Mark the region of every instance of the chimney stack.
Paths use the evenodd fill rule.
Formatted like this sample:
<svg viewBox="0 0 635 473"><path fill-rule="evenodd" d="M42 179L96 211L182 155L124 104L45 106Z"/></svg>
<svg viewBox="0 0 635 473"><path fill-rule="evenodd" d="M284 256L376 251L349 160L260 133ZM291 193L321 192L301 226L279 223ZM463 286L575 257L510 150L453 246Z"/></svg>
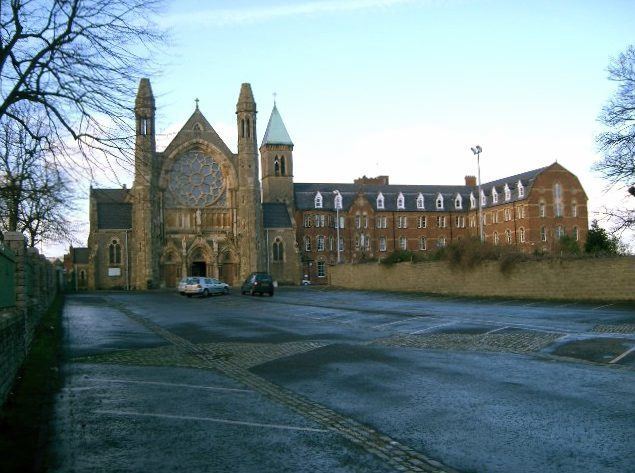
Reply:
<svg viewBox="0 0 635 473"><path fill-rule="evenodd" d="M465 175L465 185L469 187L475 187L477 186L477 182L476 177L471 175L467 175L466 177Z"/></svg>

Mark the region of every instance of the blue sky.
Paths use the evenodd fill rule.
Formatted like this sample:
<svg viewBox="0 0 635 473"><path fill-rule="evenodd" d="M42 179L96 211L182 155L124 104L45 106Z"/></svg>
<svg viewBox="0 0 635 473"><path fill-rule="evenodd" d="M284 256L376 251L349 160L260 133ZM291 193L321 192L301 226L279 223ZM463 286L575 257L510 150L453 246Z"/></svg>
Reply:
<svg viewBox="0 0 635 473"><path fill-rule="evenodd" d="M170 29L172 38L163 55L161 73L150 78L157 100L160 149L194 111L194 98L199 97L201 110L233 151L236 147L235 106L241 82L251 82L258 107L258 134L262 138L276 91L278 107L294 143L295 181L349 182L362 175L386 174L396 184L461 184L466 174L476 174L476 164L469 147L480 143L483 182L550 164L556 160L578 175L589 196L591 209L619 204L620 191L604 192L605 183L589 170L598 157L594 143L598 114L615 87L606 78L607 61L635 42L635 1L530 1L322 0L196 1L169 1L159 22Z"/></svg>

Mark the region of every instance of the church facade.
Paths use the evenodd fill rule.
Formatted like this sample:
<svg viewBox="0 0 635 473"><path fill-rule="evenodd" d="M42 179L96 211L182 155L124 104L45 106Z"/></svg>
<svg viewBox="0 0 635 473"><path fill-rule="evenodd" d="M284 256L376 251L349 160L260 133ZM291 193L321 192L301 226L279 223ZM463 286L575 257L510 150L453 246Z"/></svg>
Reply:
<svg viewBox="0 0 635 473"><path fill-rule="evenodd" d="M90 189L90 231L82 271L87 289L175 287L182 276L214 276L236 286L252 271L269 271L279 283L297 284L306 276L315 283L327 282L328 267L338 262L356 262L381 257L394 250L427 251L462 238L478 235L478 202L482 209L485 241L514 246L523 251L552 251L558 238L567 233L583 244L587 231L586 194L575 176L558 164L483 184L480 196L474 178L468 176L464 185L390 185L387 176L357 179L354 183L294 183L293 143L275 104L259 148L257 142L257 110L250 84L242 84L236 108L237 154L231 151L197 108L164 151L156 152L155 102L149 79L141 79L135 103L136 133L134 182L132 188Z"/></svg>

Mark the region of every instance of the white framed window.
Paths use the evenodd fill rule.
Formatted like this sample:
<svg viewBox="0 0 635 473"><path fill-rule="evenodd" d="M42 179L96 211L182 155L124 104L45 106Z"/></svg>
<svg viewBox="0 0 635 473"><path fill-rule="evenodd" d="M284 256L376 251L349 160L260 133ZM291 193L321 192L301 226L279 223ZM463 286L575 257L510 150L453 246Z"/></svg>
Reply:
<svg viewBox="0 0 635 473"><path fill-rule="evenodd" d="M560 225L559 224L556 228L556 238L558 239L562 238L565 234L563 227Z"/></svg>
<svg viewBox="0 0 635 473"><path fill-rule="evenodd" d="M437 216L437 227L440 228L445 228L446 226L446 217L444 216Z"/></svg>
<svg viewBox="0 0 635 473"><path fill-rule="evenodd" d="M304 214L304 227L307 228L311 227L312 225L312 218L311 214Z"/></svg>
<svg viewBox="0 0 635 473"><path fill-rule="evenodd" d="M363 217L363 228L368 228L368 223L369 219L367 215L364 214Z"/></svg>
<svg viewBox="0 0 635 473"><path fill-rule="evenodd" d="M469 224L470 228L475 228L476 226L476 216L470 216L469 220Z"/></svg>
<svg viewBox="0 0 635 473"><path fill-rule="evenodd" d="M340 252L344 251L344 239L345 238L341 237L339 239L339 250Z"/></svg>
<svg viewBox="0 0 635 473"><path fill-rule="evenodd" d="M577 202L575 201L573 201L571 207L571 216L573 217L577 217L578 212L577 211Z"/></svg>
<svg viewBox="0 0 635 473"><path fill-rule="evenodd" d="M359 249L360 243L360 235L355 235L354 239L354 243L355 249Z"/></svg>
<svg viewBox="0 0 635 473"><path fill-rule="evenodd" d="M524 227L520 227L519 232L520 241L521 243L525 243L525 231Z"/></svg>
<svg viewBox="0 0 635 473"><path fill-rule="evenodd" d="M405 199L402 193L401 192L398 194L397 201L397 209L401 209L401 210L405 209Z"/></svg>
<svg viewBox="0 0 635 473"><path fill-rule="evenodd" d="M578 227L576 226L574 226L572 230L574 240L577 241L579 241L579 234Z"/></svg>
<svg viewBox="0 0 635 473"><path fill-rule="evenodd" d="M310 252L311 250L311 240L309 236L305 236L304 239L304 243L305 251Z"/></svg>
<svg viewBox="0 0 635 473"><path fill-rule="evenodd" d="M423 193L419 193L416 201L417 209L424 209L424 196L421 194Z"/></svg>
<svg viewBox="0 0 635 473"><path fill-rule="evenodd" d="M504 195L505 201L509 201L511 198L511 191L507 183L506 183L504 187Z"/></svg>
<svg viewBox="0 0 635 473"><path fill-rule="evenodd" d="M541 227L540 233L541 237L541 241L546 242L547 240L547 234L545 226Z"/></svg>
<svg viewBox="0 0 635 473"><path fill-rule="evenodd" d="M457 193L457 194L454 201L455 209L462 209L462 197L461 195Z"/></svg>
<svg viewBox="0 0 635 473"><path fill-rule="evenodd" d="M499 244L499 236L497 232L494 232L493 237L494 244L497 245Z"/></svg>
<svg viewBox="0 0 635 473"><path fill-rule="evenodd" d="M520 198L524 198L525 193L525 189L521 181L519 180L517 183L517 187L518 197Z"/></svg>
<svg viewBox="0 0 635 473"><path fill-rule="evenodd" d="M360 215L356 215L355 218L355 226L357 229L361 228L361 217Z"/></svg>
<svg viewBox="0 0 635 473"><path fill-rule="evenodd" d="M460 215L455 217L455 226L458 228L465 228L465 216Z"/></svg>
<svg viewBox="0 0 635 473"><path fill-rule="evenodd" d="M437 197L436 198L436 209L443 209L444 207L444 201L443 197L441 193L438 193Z"/></svg>
<svg viewBox="0 0 635 473"><path fill-rule="evenodd" d="M344 216L340 216L339 219L339 228L345 228L345 218Z"/></svg>
<svg viewBox="0 0 635 473"><path fill-rule="evenodd" d="M439 237L437 240L437 247L441 248L446 246L446 238L444 237Z"/></svg>
<svg viewBox="0 0 635 473"><path fill-rule="evenodd" d="M384 252L386 251L386 237L382 236L379 239L379 251Z"/></svg>
<svg viewBox="0 0 635 473"><path fill-rule="evenodd" d="M510 244L512 243L512 234L510 229L506 229L505 231L505 235L507 243Z"/></svg>
<svg viewBox="0 0 635 473"><path fill-rule="evenodd" d="M539 204L539 217L544 218L546 215L546 205L544 201L541 201Z"/></svg>
<svg viewBox="0 0 635 473"><path fill-rule="evenodd" d="M473 192L471 192L470 195L470 209L472 209L476 208L477 203Z"/></svg>
<svg viewBox="0 0 635 473"><path fill-rule="evenodd" d="M407 228L407 217L405 216L399 216L398 219L398 228Z"/></svg>
<svg viewBox="0 0 635 473"><path fill-rule="evenodd" d="M316 245L317 251L324 251L325 245L325 237L322 235L318 235L316 239Z"/></svg>
<svg viewBox="0 0 635 473"><path fill-rule="evenodd" d="M418 228L426 228L427 226L427 217L425 216L419 216L418 219Z"/></svg>
<svg viewBox="0 0 635 473"><path fill-rule="evenodd" d="M498 192L497 192L495 187L492 187L491 194L492 198L492 202L494 203L498 203Z"/></svg>
<svg viewBox="0 0 635 473"><path fill-rule="evenodd" d="M363 245L365 249L365 250L370 251L371 241L370 236L366 235L363 235L363 239L364 243Z"/></svg>
<svg viewBox="0 0 635 473"><path fill-rule="evenodd" d="M481 190L480 196L481 200L481 206L486 206L487 202L487 198L484 191Z"/></svg>
<svg viewBox="0 0 635 473"><path fill-rule="evenodd" d="M331 236L329 236L329 251L333 251L334 249L334 238L331 234Z"/></svg>
<svg viewBox="0 0 635 473"><path fill-rule="evenodd" d="M400 248L403 250L407 250L407 239L405 236L401 236L399 240L400 244Z"/></svg>
<svg viewBox="0 0 635 473"><path fill-rule="evenodd" d="M512 218L511 213L511 209L509 208L505 208L504 211L504 220L506 221L510 221Z"/></svg>
<svg viewBox="0 0 635 473"><path fill-rule="evenodd" d="M384 197L382 193L380 192L377 197L376 202L377 209L384 209Z"/></svg>
<svg viewBox="0 0 635 473"><path fill-rule="evenodd" d="M425 251L427 248L427 243L426 238L425 236L421 236L419 239L419 250L421 251Z"/></svg>
<svg viewBox="0 0 635 473"><path fill-rule="evenodd" d="M317 264L317 276L320 278L322 278L326 276L326 266L325 261L318 261Z"/></svg>
<svg viewBox="0 0 635 473"><path fill-rule="evenodd" d="M555 217L562 217L563 215L562 192L562 188L560 183L555 183L553 191L554 197L554 209Z"/></svg>
<svg viewBox="0 0 635 473"><path fill-rule="evenodd" d="M314 201L314 207L317 208L323 208L323 198L320 192L318 191L315 196Z"/></svg>
<svg viewBox="0 0 635 473"><path fill-rule="evenodd" d="M324 227L325 225L325 215L321 214L316 214L314 215L315 227Z"/></svg>
<svg viewBox="0 0 635 473"><path fill-rule="evenodd" d="M340 193L336 193L334 199L334 205L335 209L341 210L342 208L342 196Z"/></svg>

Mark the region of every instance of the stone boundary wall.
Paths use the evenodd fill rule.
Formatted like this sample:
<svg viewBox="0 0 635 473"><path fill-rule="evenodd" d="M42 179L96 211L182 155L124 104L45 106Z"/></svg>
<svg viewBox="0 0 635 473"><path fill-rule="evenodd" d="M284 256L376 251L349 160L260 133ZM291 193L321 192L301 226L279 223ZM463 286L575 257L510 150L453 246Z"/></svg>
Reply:
<svg viewBox="0 0 635 473"><path fill-rule="evenodd" d="M626 257L562 260L529 261L517 263L509 273L502 273L498 262L487 262L470 270L453 269L445 262L401 263L388 266L377 263L361 264L344 264L330 267L330 283L334 286L353 289L418 292L447 295L566 300L631 301L635 301L635 256Z"/></svg>
<svg viewBox="0 0 635 473"><path fill-rule="evenodd" d="M59 289L59 279L58 272L50 262L34 248L27 248L24 236L18 232L6 232L4 236L4 244L12 253L13 257L14 297L5 299L0 307L0 407L4 403L19 370L29 352L36 328L42 316L51 305ZM9 281L0 280L0 284L9 285ZM0 278L5 279L7 273L1 273Z"/></svg>

